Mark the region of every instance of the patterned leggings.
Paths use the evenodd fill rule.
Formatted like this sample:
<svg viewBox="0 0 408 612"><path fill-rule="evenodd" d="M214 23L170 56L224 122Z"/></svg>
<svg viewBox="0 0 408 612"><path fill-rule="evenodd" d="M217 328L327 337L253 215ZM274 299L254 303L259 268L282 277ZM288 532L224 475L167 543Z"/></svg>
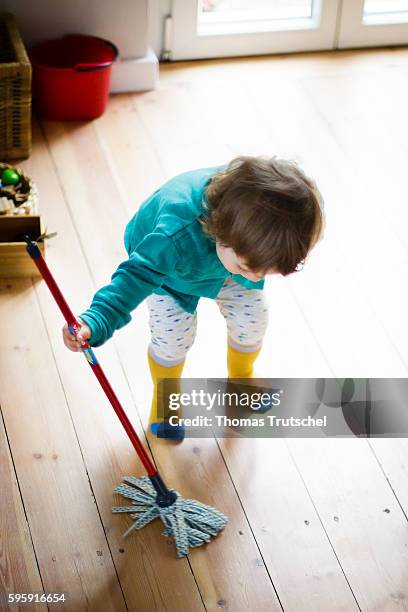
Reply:
<svg viewBox="0 0 408 612"><path fill-rule="evenodd" d="M245 352L255 351L261 347L268 321L268 303L263 290L248 289L237 283L230 276L225 280L221 289L215 299L223 316L226 320L229 344L237 350ZM151 341L149 345L149 352L152 358L161 365L170 366L178 364L185 358L195 339L197 323L197 313L191 314L184 310L172 297L167 295L152 294L146 299L149 310L149 323L151 335Z"/></svg>

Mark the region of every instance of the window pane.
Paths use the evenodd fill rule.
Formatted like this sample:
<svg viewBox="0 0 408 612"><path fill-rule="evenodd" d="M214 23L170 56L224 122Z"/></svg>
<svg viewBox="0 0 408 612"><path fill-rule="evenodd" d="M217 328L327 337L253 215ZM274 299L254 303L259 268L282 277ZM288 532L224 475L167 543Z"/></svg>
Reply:
<svg viewBox="0 0 408 612"><path fill-rule="evenodd" d="M312 0L200 0L199 5L200 19L208 19L208 14L212 14L218 20L227 21L263 19L296 18L311 17L312 7Z"/></svg>
<svg viewBox="0 0 408 612"><path fill-rule="evenodd" d="M364 15L382 14L399 13L404 12L408 12L408 0L365 0L364 5Z"/></svg>
<svg viewBox="0 0 408 612"><path fill-rule="evenodd" d="M236 31L247 32L291 27L290 20L311 20L313 10L313 0L198 0L198 33L227 33Z"/></svg>

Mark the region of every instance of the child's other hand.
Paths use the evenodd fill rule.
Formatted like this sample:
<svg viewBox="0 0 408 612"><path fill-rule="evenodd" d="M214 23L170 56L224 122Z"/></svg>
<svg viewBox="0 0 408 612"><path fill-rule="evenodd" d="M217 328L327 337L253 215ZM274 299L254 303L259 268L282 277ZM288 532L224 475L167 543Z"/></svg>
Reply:
<svg viewBox="0 0 408 612"><path fill-rule="evenodd" d="M65 324L62 331L63 335L63 340L66 347L72 351L76 352L81 350L80 337L83 340L88 340L91 336L91 331L88 325L85 324L81 319L77 318L78 321L81 327L76 337L71 333L69 329L67 324Z"/></svg>

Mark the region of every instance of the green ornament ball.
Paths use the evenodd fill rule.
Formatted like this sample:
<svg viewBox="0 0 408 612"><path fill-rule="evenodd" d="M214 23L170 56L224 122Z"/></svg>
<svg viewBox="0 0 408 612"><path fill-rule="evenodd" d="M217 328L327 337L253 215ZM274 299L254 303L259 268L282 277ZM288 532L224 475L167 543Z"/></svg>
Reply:
<svg viewBox="0 0 408 612"><path fill-rule="evenodd" d="M8 168L3 171L1 180L4 185L17 185L20 181L20 176L15 170L11 168Z"/></svg>

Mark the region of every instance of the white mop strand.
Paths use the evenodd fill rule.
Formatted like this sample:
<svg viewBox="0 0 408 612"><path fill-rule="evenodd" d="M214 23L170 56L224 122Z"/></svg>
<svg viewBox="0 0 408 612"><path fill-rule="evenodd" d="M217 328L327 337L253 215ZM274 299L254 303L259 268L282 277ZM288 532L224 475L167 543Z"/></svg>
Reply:
<svg viewBox="0 0 408 612"><path fill-rule="evenodd" d="M127 484L118 485L113 491L121 494L125 497L132 500L132 506L121 506L112 508L112 512L128 512L134 521L133 525L125 532L124 537L128 535L135 529L140 529L159 516L165 526L163 535L174 538L178 556L182 557L188 554L190 547L196 547L210 541L211 536L215 536L226 526L228 519L225 514L214 508L197 501L182 498L176 490L177 498L172 505L165 507L158 506L156 502L156 492L148 477L144 476L138 479L132 476L122 478Z"/></svg>

